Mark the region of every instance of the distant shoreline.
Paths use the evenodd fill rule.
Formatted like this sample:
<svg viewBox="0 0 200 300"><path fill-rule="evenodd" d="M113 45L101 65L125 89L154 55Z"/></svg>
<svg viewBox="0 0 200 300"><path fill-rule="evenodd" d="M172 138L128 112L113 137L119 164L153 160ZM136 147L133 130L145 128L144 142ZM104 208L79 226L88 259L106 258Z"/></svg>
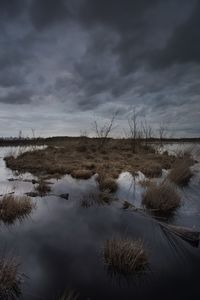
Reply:
<svg viewBox="0 0 200 300"><path fill-rule="evenodd" d="M37 145L45 145L45 144L49 145L59 142L63 142L69 140L89 139L90 140L100 139L101 138L91 137L87 137L81 136L77 137L65 136L53 136L55 137L50 137L44 138L40 137L36 138L17 138L13 137L9 138L0 138L0 146L16 146ZM200 143L200 138L163 138L161 143ZM149 143L160 142L160 138L152 138L148 140ZM128 140L128 138L107 138L111 140L113 139L116 140ZM143 140L145 139L140 139Z"/></svg>

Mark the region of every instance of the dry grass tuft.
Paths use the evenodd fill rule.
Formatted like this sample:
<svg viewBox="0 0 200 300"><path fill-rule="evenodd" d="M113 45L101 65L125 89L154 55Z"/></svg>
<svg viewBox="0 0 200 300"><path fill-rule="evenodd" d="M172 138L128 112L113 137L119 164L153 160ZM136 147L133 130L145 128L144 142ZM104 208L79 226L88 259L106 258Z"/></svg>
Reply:
<svg viewBox="0 0 200 300"><path fill-rule="evenodd" d="M117 191L118 186L116 180L112 178L105 178L99 182L99 189L102 191L110 191L108 192L113 193Z"/></svg>
<svg viewBox="0 0 200 300"><path fill-rule="evenodd" d="M30 197L26 196L5 195L4 195L2 199L0 201L0 220L1 220L5 223L12 223L17 220L21 220L28 216L31 212L35 205Z"/></svg>
<svg viewBox="0 0 200 300"><path fill-rule="evenodd" d="M86 179L84 180L91 178L94 174L92 171L84 169L80 170L82 169L77 169L79 170L74 170L71 174L72 177L78 179Z"/></svg>
<svg viewBox="0 0 200 300"><path fill-rule="evenodd" d="M47 183L43 178L40 178L38 182L38 184L35 189L37 189L35 190L39 193L39 197L40 195L41 197L46 195L47 194L51 191L51 189Z"/></svg>
<svg viewBox="0 0 200 300"><path fill-rule="evenodd" d="M174 164L174 166L170 172L168 176L168 179L176 184L180 186L183 186L188 184L193 174L192 173L190 168L191 162L187 159L183 159Z"/></svg>
<svg viewBox="0 0 200 300"><path fill-rule="evenodd" d="M97 182L99 183L99 187L100 191L107 191L111 193L113 193L117 191L118 186L116 180L112 177L111 176L109 177L105 168L101 168L98 173Z"/></svg>
<svg viewBox="0 0 200 300"><path fill-rule="evenodd" d="M147 266L148 261L146 253L143 244L141 240L121 239L110 239L105 241L104 248L104 262L108 269L110 271L115 274L131 275L138 272L144 271Z"/></svg>
<svg viewBox="0 0 200 300"><path fill-rule="evenodd" d="M143 198L142 202L144 206L148 209L152 210L156 214L163 215L167 215L173 212L180 206L181 200L180 196L177 191L176 187L172 184L166 181L165 181L158 184L152 182L147 188L144 194L143 193Z"/></svg>
<svg viewBox="0 0 200 300"><path fill-rule="evenodd" d="M16 262L14 258L8 259L4 258L0 258L0 299L5 300L13 299L17 299L21 294L21 289L20 287L22 279L18 271L18 267L19 267L18 263Z"/></svg>
<svg viewBox="0 0 200 300"><path fill-rule="evenodd" d="M148 162L142 166L141 171L144 175L150 178L154 178L159 177L162 175L162 169L161 165L155 162L152 162L150 161Z"/></svg>
<svg viewBox="0 0 200 300"><path fill-rule="evenodd" d="M150 181L152 180L146 179L139 181L139 185L140 183L141 187L146 188L151 185L152 182Z"/></svg>

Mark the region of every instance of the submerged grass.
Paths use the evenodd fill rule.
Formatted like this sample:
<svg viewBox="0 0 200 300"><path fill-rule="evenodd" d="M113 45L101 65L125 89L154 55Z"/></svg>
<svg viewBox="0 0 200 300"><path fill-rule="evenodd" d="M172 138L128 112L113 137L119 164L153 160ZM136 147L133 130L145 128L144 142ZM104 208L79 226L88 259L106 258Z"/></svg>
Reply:
<svg viewBox="0 0 200 300"><path fill-rule="evenodd" d="M108 205L112 203L112 202L117 200L114 196L107 191L102 191L104 192L95 193L91 193L87 195L84 195L81 201L81 207L85 208L89 208L89 207L97 205L98 206Z"/></svg>
<svg viewBox="0 0 200 300"><path fill-rule="evenodd" d="M123 239L110 239L105 241L103 252L104 254L104 262L108 269L110 271L115 274L130 275L140 272L144 271L147 267L148 261L147 255L144 249L143 242L140 240Z"/></svg>
<svg viewBox="0 0 200 300"><path fill-rule="evenodd" d="M35 189L41 197L46 195L47 194L51 191L51 189L48 184L45 180L45 179L41 177L38 182L38 184Z"/></svg>
<svg viewBox="0 0 200 300"><path fill-rule="evenodd" d="M19 265L14 258L0 258L0 299L4 300L17 299L21 294L21 289L22 277L19 273L18 269Z"/></svg>
<svg viewBox="0 0 200 300"><path fill-rule="evenodd" d="M158 183L151 182L148 186L146 190L143 195L142 203L146 208L150 210L154 213L158 215L162 215L165 216L169 215L175 211L180 205L181 201L181 197L178 193L176 186L175 186L171 183L167 181L162 181L164 182Z"/></svg>
<svg viewBox="0 0 200 300"><path fill-rule="evenodd" d="M10 223L10 224L17 220L21 220L20 221L29 215L34 207L35 207L35 204L33 203L31 198L27 196L17 196L10 194L12 195L7 194L9 195L4 195L0 201L0 221L2 221L5 223Z"/></svg>

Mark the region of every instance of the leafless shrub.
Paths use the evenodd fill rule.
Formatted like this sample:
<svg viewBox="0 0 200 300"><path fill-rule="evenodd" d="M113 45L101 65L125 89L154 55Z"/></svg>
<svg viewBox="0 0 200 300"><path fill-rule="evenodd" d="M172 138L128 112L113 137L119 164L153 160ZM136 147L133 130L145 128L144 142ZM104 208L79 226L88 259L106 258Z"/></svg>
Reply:
<svg viewBox="0 0 200 300"><path fill-rule="evenodd" d="M148 124L146 120L143 122L142 123L142 128L143 134L145 141L145 146L148 147L148 141L152 138L153 132L152 126L149 124Z"/></svg>
<svg viewBox="0 0 200 300"><path fill-rule="evenodd" d="M110 134L113 130L114 128L114 123L117 115L117 111L116 113L114 113L110 121L109 122L102 125L99 125L97 121L95 120L92 125L92 128L95 133L97 138L101 140L100 141L99 148L103 148L108 140L108 138Z"/></svg>
<svg viewBox="0 0 200 300"><path fill-rule="evenodd" d="M159 126L158 131L158 133L160 141L160 145L162 146L163 144L163 139L167 137L167 130L168 132L167 126L163 123L162 122Z"/></svg>
<svg viewBox="0 0 200 300"><path fill-rule="evenodd" d="M137 148L141 141L142 135L142 131L138 129L137 115L134 108L132 116L128 119L129 131L127 135L126 133L126 137L129 138L131 146L133 153L136 153Z"/></svg>

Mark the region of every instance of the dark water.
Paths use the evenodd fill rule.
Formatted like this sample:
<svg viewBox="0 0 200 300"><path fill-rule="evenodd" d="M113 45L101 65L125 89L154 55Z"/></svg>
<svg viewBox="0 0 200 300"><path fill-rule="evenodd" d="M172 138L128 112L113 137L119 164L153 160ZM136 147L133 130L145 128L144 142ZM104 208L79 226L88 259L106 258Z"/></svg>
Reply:
<svg viewBox="0 0 200 300"><path fill-rule="evenodd" d="M20 223L5 227L2 223L0 229L0 251L17 256L20 263L20 272L25 274L23 286L23 300L44 299L53 300L62 292L68 288L77 291L80 295L80 299L145 299L149 298L164 299L189 299L193 297L199 292L200 250L191 246L177 237L166 235L154 221L132 212L122 210L120 203L115 203L111 206L82 208L79 203L83 194L89 194L91 190L97 189L94 178L87 181L77 181L68 176L52 185L54 195L69 192L69 201L56 196L39 197L34 199L37 205L36 209L29 218ZM103 256L102 251L105 239L113 237L129 237L135 239L142 238L149 257L149 270L138 278L125 278L113 276L108 272L103 263ZM182 191L183 206L173 220L174 224L185 225L200 229L199 209L200 205L198 179L198 169L196 175L188 188ZM129 197L129 200L138 201L142 191L138 184L133 190L124 183L122 178L118 195L121 199ZM14 186L16 193L32 188L31 184L25 187L25 183L19 182ZM190 197L190 202L185 201Z"/></svg>

